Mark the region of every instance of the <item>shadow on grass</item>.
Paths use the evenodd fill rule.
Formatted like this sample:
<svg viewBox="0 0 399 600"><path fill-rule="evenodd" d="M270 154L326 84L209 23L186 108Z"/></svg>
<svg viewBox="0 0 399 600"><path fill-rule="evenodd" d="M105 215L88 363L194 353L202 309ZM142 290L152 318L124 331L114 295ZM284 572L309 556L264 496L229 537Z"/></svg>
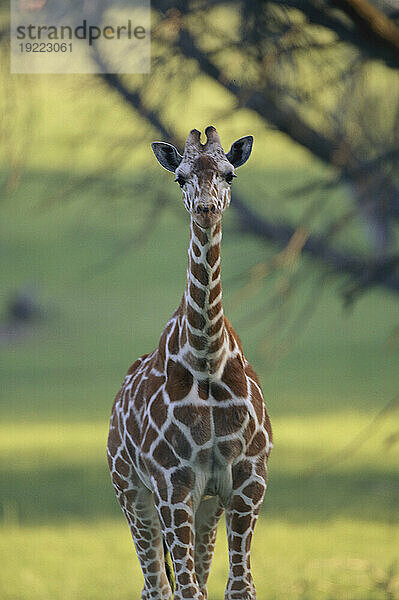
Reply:
<svg viewBox="0 0 399 600"><path fill-rule="evenodd" d="M273 473L263 508L265 518L284 520L294 523L321 522L335 518L376 521L393 523L399 521L397 479L394 473L383 473L370 470L319 474L308 479L301 477L301 473ZM30 470L0 470L1 488L0 492L1 518L7 521L11 517L21 523L32 524L74 519L89 520L101 518L111 518L121 515L110 481L105 460L103 464L96 463L80 467L60 465Z"/></svg>

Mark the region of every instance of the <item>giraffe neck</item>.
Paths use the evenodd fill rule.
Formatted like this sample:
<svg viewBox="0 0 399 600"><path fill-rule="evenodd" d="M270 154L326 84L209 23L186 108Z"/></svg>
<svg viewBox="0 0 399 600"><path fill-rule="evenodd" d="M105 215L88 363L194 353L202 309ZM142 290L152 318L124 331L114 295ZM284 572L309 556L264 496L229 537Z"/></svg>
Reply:
<svg viewBox="0 0 399 600"><path fill-rule="evenodd" d="M209 229L200 228L191 218L191 235L188 256L187 280L183 302L184 313L183 322L183 335L186 342L184 358L191 368L198 373L198 379L209 379L216 378L223 368L228 350L228 336L224 321L220 272L220 250L222 234L221 222Z"/></svg>

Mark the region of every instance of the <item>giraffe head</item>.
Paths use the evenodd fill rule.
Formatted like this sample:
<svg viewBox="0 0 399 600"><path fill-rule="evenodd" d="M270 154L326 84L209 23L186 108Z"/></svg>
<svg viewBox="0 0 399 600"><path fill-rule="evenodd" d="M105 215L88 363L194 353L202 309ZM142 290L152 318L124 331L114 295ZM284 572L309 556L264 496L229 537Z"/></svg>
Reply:
<svg viewBox="0 0 399 600"><path fill-rule="evenodd" d="M157 159L162 166L176 175L175 181L180 185L183 193L183 200L186 208L196 223L203 228L208 228L214 225L221 219L223 211L229 206L231 195L231 186L235 173L235 169L245 163L250 156L253 140L253 136L244 136L233 143L228 153L224 153L218 134L213 126L208 126L205 131L207 142L203 145L200 140L201 133L194 128L188 135L183 156L170 144L163 142L153 142L152 148Z"/></svg>

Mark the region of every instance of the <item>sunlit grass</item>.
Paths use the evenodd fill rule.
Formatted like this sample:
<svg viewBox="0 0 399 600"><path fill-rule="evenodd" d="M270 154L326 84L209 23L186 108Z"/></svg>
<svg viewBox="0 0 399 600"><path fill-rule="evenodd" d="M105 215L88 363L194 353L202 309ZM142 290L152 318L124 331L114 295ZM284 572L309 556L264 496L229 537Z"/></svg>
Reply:
<svg viewBox="0 0 399 600"><path fill-rule="evenodd" d="M306 598L313 600L343 599L374 600L393 598L398 589L397 570L392 577L389 572L395 557L399 536L389 525L370 521L331 520L321 524L287 524L284 520L268 519L266 514L259 519L253 545L252 563L259 600L276 600L284 597L294 600ZM88 523L72 522L67 524L23 527L9 525L1 527L0 548L1 567L0 578L0 595L5 600L104 600L129 600L140 597L142 577L127 527L121 514L118 520L98 520ZM227 572L227 557L224 526L221 522L209 584L209 597L213 600L223 600ZM392 595L387 596L387 587Z"/></svg>

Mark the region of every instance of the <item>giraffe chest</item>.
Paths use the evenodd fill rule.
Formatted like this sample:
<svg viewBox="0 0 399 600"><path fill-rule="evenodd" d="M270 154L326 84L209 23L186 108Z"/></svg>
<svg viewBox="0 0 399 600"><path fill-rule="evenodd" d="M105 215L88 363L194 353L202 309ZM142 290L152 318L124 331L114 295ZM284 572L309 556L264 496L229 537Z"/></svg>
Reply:
<svg viewBox="0 0 399 600"><path fill-rule="evenodd" d="M171 478L175 472L187 469L193 474L198 496L213 495L228 496L232 487L231 466L244 456L257 432L263 430L262 423L258 421L254 408L249 398L231 398L223 400L210 394L206 399L200 397L195 386L185 398L178 400L171 400L162 388L156 396L147 402L142 414L142 424L136 428L133 440L135 450L133 454L136 469L144 484L150 489L152 488L152 471L158 469Z"/></svg>
<svg viewBox="0 0 399 600"><path fill-rule="evenodd" d="M149 356L140 375L126 380L121 400L125 444L137 473L147 488L152 489L154 484L154 473L162 473L170 483L177 472L190 474L187 484L194 485L199 495L209 494L227 497L232 488L232 468L243 459L261 459L268 450L268 433L265 428L265 412L263 400L259 387L246 373L241 362L235 357L228 360L222 377L217 380L207 381L197 378L178 361L169 359L163 375L160 371L155 371Z"/></svg>

